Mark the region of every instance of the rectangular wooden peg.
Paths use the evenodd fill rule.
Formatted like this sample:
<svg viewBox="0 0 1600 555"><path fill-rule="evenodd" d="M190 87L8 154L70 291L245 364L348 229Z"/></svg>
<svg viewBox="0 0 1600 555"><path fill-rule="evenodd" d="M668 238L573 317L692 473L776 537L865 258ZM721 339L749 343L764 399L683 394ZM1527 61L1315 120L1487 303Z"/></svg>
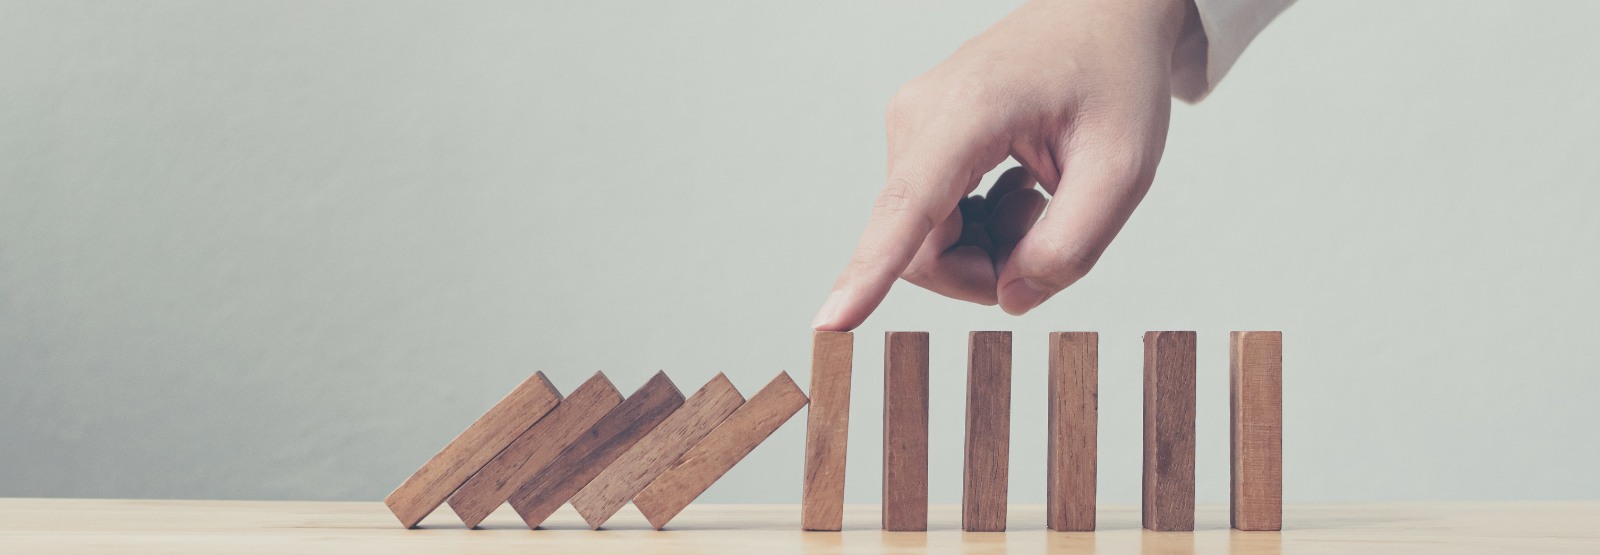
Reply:
<svg viewBox="0 0 1600 555"><path fill-rule="evenodd" d="M544 469L521 486L509 499L511 505L530 528L536 528L602 471L682 405L685 397L663 372L658 372L633 394L610 411Z"/></svg>
<svg viewBox="0 0 1600 555"><path fill-rule="evenodd" d="M414 527L499 453L555 407L561 399L560 394L542 373L535 373L507 395L460 434L386 497L385 503L405 528Z"/></svg>
<svg viewBox="0 0 1600 555"><path fill-rule="evenodd" d="M808 402L806 396L786 373L781 373L671 466L634 497L634 504L656 529L663 529L668 522L768 437Z"/></svg>
<svg viewBox="0 0 1600 555"><path fill-rule="evenodd" d="M1144 374L1142 519L1144 528L1156 531L1192 531L1194 526L1195 472L1196 334L1191 331L1146 332L1144 339Z"/></svg>
<svg viewBox="0 0 1600 555"><path fill-rule="evenodd" d="M504 502L524 483L544 468L622 400L621 395L603 373L597 373L580 386L536 424L524 432L449 497L449 505L468 528L475 527Z"/></svg>
<svg viewBox="0 0 1600 555"><path fill-rule="evenodd" d="M1096 524L1098 334L1093 332L1059 332L1050 334L1047 397L1048 440L1047 451L1047 525L1052 531L1094 531Z"/></svg>
<svg viewBox="0 0 1600 555"><path fill-rule="evenodd" d="M1282 333L1277 331L1235 331L1230 336L1230 449L1231 474L1230 519L1233 528L1249 531L1278 531L1282 525Z"/></svg>
<svg viewBox="0 0 1600 555"><path fill-rule="evenodd" d="M592 528L598 529L647 485L676 462L686 452L744 403L743 397L725 375L719 374L685 401L682 407L670 415L585 486L570 502Z"/></svg>
<svg viewBox="0 0 1600 555"><path fill-rule="evenodd" d="M892 531L926 531L928 518L929 366L929 335L925 332L888 332L885 337L884 367L883 498L882 515L882 529Z"/></svg>
<svg viewBox="0 0 1600 555"><path fill-rule="evenodd" d="M965 531L1002 531L1006 530L1008 489L1012 342L1010 332L970 332L968 367L962 526Z"/></svg>
<svg viewBox="0 0 1600 555"><path fill-rule="evenodd" d="M802 529L814 531L839 531L842 525L853 350L853 335L848 332L814 331L805 461L801 505Z"/></svg>

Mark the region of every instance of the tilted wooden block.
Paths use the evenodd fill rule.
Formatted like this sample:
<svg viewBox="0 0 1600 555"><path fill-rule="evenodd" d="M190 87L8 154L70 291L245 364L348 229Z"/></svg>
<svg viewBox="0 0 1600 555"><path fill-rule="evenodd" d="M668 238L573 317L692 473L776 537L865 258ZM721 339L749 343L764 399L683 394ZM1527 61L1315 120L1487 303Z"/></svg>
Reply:
<svg viewBox="0 0 1600 555"><path fill-rule="evenodd" d="M805 463L801 505L802 529L815 531L839 531L842 525L853 350L853 335L849 332L814 331Z"/></svg>
<svg viewBox="0 0 1600 555"><path fill-rule="evenodd" d="M1058 531L1094 531L1096 522L1098 334L1093 332L1059 332L1050 334L1048 380L1047 513L1048 528Z"/></svg>
<svg viewBox="0 0 1600 555"><path fill-rule="evenodd" d="M1196 334L1191 331L1167 331L1145 333L1143 475L1142 508L1143 527L1154 531L1192 531L1194 526L1195 468Z"/></svg>
<svg viewBox="0 0 1600 555"><path fill-rule="evenodd" d="M684 403L684 396L663 372L658 372L644 385L601 419L560 455L510 497L510 504L531 528L536 528L597 475Z"/></svg>
<svg viewBox="0 0 1600 555"><path fill-rule="evenodd" d="M653 480L679 460L682 455L701 440L744 403L744 398L724 374L719 374L687 399L681 407L641 439L585 486L570 502L592 528L598 529Z"/></svg>
<svg viewBox="0 0 1600 555"><path fill-rule="evenodd" d="M928 518L929 366L929 337L927 332L888 332L885 337L884 363L883 464L883 480L882 527L890 531L926 531Z"/></svg>
<svg viewBox="0 0 1600 555"><path fill-rule="evenodd" d="M561 396L542 373L536 373L521 384L450 442L387 497L384 502L406 528L414 527L475 473L559 403Z"/></svg>
<svg viewBox="0 0 1600 555"><path fill-rule="evenodd" d="M655 529L660 529L807 403L807 397L786 373L781 373L751 398L634 498L634 503Z"/></svg>
<svg viewBox="0 0 1600 555"><path fill-rule="evenodd" d="M963 493L962 528L967 531L1002 531L1006 530L1008 482L1011 369L1011 333L992 332L970 332L969 345L967 407Z"/></svg>
<svg viewBox="0 0 1600 555"><path fill-rule="evenodd" d="M621 395L603 373L598 372L581 385L539 422L527 430L449 497L449 505L469 528L478 525L524 483L544 468L622 400Z"/></svg>
<svg viewBox="0 0 1600 555"><path fill-rule="evenodd" d="M1230 519L1233 528L1250 531L1278 531L1282 525L1282 333L1275 331L1235 331L1230 336L1230 449L1231 472Z"/></svg>

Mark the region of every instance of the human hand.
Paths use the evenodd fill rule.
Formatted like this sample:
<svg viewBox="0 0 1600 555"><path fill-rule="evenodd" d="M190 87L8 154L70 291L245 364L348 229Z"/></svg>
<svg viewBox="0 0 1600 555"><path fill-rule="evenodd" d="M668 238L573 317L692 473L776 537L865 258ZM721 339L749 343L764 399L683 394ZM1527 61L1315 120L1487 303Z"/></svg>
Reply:
<svg viewBox="0 0 1600 555"><path fill-rule="evenodd" d="M885 297L897 277L951 298L1000 307L1012 315L1025 313L1087 274L1148 191L1164 148L1171 102L1169 76L1174 44L1193 7L1191 0L1034 0L960 47L948 60L904 86L889 104L887 118L889 175L854 254L812 325L821 330L850 330L861 324ZM1003 173L986 197L968 197L983 176L1010 156L1022 165ZM1048 201L1034 186L1035 181L1053 197Z"/></svg>

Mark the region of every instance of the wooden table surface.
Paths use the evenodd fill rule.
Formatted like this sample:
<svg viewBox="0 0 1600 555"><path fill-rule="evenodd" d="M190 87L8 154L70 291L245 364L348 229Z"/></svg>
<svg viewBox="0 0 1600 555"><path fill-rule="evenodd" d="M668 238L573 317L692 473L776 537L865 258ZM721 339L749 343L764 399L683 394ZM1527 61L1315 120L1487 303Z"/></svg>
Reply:
<svg viewBox="0 0 1600 555"><path fill-rule="evenodd" d="M843 533L800 532L797 505L692 505L664 531L650 530L640 513L627 507L602 531L589 531L571 507L563 507L541 530L530 531L505 507L485 521L484 529L467 531L447 510L434 513L416 530L404 530L379 502L295 502L37 499L4 498L0 500L0 554L233 553L454 553L517 553L739 554L936 552L941 553L1247 553L1600 553L1600 502L1409 503L1287 506L1282 533L1229 531L1225 506L1199 506L1195 533L1141 531L1136 507L1118 506L1101 510L1097 533L1046 532L1042 506L1012 505L1008 533L964 533L959 530L959 507L935 505L930 511L931 532L880 532L877 505L846 506Z"/></svg>

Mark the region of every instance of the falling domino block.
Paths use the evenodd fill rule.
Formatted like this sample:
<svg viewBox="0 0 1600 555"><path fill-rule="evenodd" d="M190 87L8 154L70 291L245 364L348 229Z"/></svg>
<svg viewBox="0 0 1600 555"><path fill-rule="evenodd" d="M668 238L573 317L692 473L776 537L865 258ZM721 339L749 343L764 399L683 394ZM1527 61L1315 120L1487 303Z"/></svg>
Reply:
<svg viewBox="0 0 1600 555"><path fill-rule="evenodd" d="M786 373L781 373L752 397L635 497L634 503L655 529L660 529L807 403L807 397Z"/></svg>
<svg viewBox="0 0 1600 555"><path fill-rule="evenodd" d="M842 525L843 495L844 491L853 349L853 335L848 332L815 331L813 335L813 348L804 475L801 506L802 529L812 531L839 531Z"/></svg>
<svg viewBox="0 0 1600 555"><path fill-rule="evenodd" d="M1275 331L1236 332L1230 336L1230 421L1231 473L1230 520L1233 528L1249 531L1276 531L1282 528L1282 333Z"/></svg>
<svg viewBox="0 0 1600 555"><path fill-rule="evenodd" d="M524 484L508 501L530 528L536 528L624 452L684 404L684 396L663 372L658 372L645 384L602 418L542 471Z"/></svg>
<svg viewBox="0 0 1600 555"><path fill-rule="evenodd" d="M1143 474L1142 515L1143 527L1155 531L1192 531L1194 526L1195 468L1196 334L1191 331L1167 331L1145 333Z"/></svg>
<svg viewBox="0 0 1600 555"><path fill-rule="evenodd" d="M570 502L593 529L598 529L653 480L675 463L687 451L744 403L743 397L725 375L719 374L685 401L682 407L669 416L585 486Z"/></svg>
<svg viewBox="0 0 1600 555"><path fill-rule="evenodd" d="M884 374L883 490L882 525L885 531L925 531L927 527L928 501L929 381L929 335L925 332L889 332L885 336Z"/></svg>
<svg viewBox="0 0 1600 555"><path fill-rule="evenodd" d="M1060 332L1050 334L1048 379L1047 522L1049 529L1059 531L1094 531L1096 523L1097 410L1098 334L1093 332Z"/></svg>
<svg viewBox="0 0 1600 555"><path fill-rule="evenodd" d="M962 529L968 531L1002 531L1006 530L1009 450L1009 426L1011 375L1011 333L991 332L970 332L969 345L967 407L963 494Z"/></svg>
<svg viewBox="0 0 1600 555"><path fill-rule="evenodd" d="M543 469L622 400L621 395L603 373L598 373L578 387L553 410L504 449L449 498L449 505L469 528L475 527L513 494L524 483Z"/></svg>
<svg viewBox="0 0 1600 555"><path fill-rule="evenodd" d="M556 406L562 397L541 373L536 373L521 384L450 442L387 497L384 502L406 528L414 527L493 458Z"/></svg>

